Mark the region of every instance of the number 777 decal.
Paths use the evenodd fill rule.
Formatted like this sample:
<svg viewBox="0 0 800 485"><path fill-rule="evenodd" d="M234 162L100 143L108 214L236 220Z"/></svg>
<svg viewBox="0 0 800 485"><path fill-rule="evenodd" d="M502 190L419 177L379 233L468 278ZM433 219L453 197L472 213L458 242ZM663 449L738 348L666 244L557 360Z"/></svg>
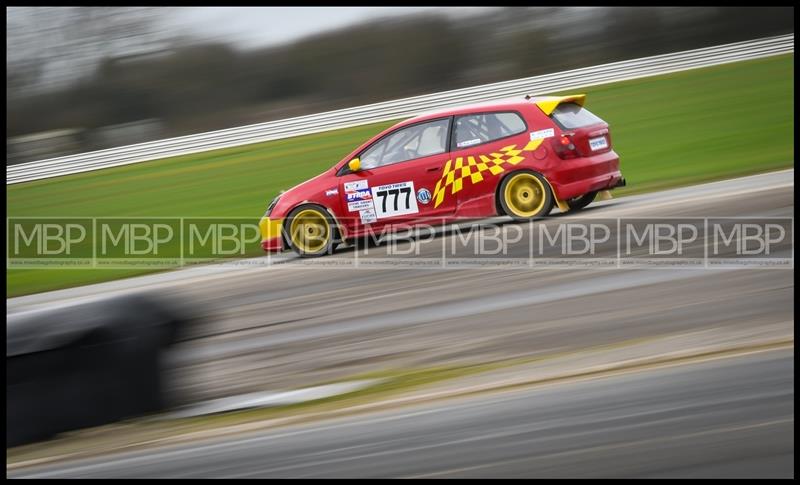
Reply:
<svg viewBox="0 0 800 485"><path fill-rule="evenodd" d="M414 214L419 212L413 182L410 181L374 187L371 188L376 215L378 219L408 214Z"/></svg>

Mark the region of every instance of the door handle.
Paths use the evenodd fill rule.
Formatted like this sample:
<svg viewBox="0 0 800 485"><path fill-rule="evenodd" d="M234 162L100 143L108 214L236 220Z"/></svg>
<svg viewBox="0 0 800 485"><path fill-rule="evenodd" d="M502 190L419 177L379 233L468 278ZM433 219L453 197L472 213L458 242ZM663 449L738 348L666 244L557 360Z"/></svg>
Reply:
<svg viewBox="0 0 800 485"><path fill-rule="evenodd" d="M441 167L432 167L427 169L428 172L432 172L439 171Z"/></svg>

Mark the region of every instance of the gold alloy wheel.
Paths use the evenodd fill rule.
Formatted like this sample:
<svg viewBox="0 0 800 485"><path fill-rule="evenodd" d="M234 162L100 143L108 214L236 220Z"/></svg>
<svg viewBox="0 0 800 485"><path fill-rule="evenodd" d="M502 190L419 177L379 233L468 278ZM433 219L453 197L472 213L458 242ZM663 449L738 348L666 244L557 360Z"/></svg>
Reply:
<svg viewBox="0 0 800 485"><path fill-rule="evenodd" d="M314 209L304 209L298 213L292 218L289 232L292 244L304 253L316 253L327 247L331 236L331 230L327 219L325 215Z"/></svg>
<svg viewBox="0 0 800 485"><path fill-rule="evenodd" d="M515 216L522 217L532 217L540 213L545 205L547 196L546 189L542 181L531 173L521 173L513 176L506 185L503 196L508 209L513 212Z"/></svg>

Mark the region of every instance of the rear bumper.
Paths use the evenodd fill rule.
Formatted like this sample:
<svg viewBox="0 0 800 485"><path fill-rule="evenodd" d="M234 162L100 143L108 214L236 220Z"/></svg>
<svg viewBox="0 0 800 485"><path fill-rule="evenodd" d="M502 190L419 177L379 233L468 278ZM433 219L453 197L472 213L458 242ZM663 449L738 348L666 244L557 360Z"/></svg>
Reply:
<svg viewBox="0 0 800 485"><path fill-rule="evenodd" d="M565 200L583 195L589 192L605 190L626 185L625 180L619 168L619 159L614 150L591 157L586 157L561 161L556 169L550 172L548 178L558 200Z"/></svg>
<svg viewBox="0 0 800 485"><path fill-rule="evenodd" d="M283 250L283 243L281 235L281 231L283 219L271 219L263 216L259 223L259 227L261 234L261 246L264 251L269 252L277 252Z"/></svg>

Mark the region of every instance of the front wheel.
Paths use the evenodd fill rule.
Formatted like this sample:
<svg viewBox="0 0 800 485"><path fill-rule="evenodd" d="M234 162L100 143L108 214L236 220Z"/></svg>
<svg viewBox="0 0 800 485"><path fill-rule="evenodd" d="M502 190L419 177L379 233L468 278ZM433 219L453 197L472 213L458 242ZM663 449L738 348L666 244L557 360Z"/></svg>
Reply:
<svg viewBox="0 0 800 485"><path fill-rule="evenodd" d="M290 247L302 257L316 257L333 253L338 236L335 222L331 216L323 207L315 205L306 205L295 208L291 211L285 221L284 228L284 236Z"/></svg>
<svg viewBox="0 0 800 485"><path fill-rule="evenodd" d="M499 198L503 211L517 221L523 221L546 216L550 213L554 204L554 198L549 185L542 175L528 170L513 173L504 179L499 189Z"/></svg>
<svg viewBox="0 0 800 485"><path fill-rule="evenodd" d="M584 208L593 202L598 193L597 191L593 191L583 195L583 196L570 199L566 201L571 211L575 211L580 210Z"/></svg>

